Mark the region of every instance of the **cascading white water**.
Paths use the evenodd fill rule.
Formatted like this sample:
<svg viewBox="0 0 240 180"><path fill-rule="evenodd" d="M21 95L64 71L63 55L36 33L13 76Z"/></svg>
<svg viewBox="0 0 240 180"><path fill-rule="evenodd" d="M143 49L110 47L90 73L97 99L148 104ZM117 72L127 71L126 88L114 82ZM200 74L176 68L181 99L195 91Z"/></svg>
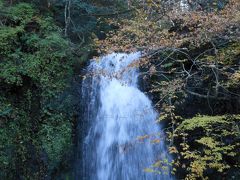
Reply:
<svg viewBox="0 0 240 180"><path fill-rule="evenodd" d="M189 5L187 0L181 0L180 3L180 9L183 11L188 11L189 9Z"/></svg>
<svg viewBox="0 0 240 180"><path fill-rule="evenodd" d="M88 103L85 112L90 128L87 136L84 141L84 166L85 171L83 179L102 180L142 180L165 179L170 179L169 170L162 171L158 169L161 174L150 172L146 172L146 168L157 168L152 165L169 159L162 140L159 141L161 135L161 130L156 121L158 115L152 107L151 102L145 94L138 89L138 79L139 73L137 68L127 67L141 56L139 52L129 54L119 53L114 53L101 58L99 61L92 61L89 67L88 71L92 73L91 81L83 82L83 96L91 96ZM166 169L168 167L162 164Z"/></svg>

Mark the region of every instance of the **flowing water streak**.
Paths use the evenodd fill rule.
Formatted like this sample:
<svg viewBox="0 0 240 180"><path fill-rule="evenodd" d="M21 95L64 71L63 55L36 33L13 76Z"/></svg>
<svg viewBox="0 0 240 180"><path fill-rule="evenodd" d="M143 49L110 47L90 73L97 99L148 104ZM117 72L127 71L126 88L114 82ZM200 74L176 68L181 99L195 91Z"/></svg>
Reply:
<svg viewBox="0 0 240 180"><path fill-rule="evenodd" d="M91 81L83 82L83 96L88 96L89 101L86 110L87 120L90 127L88 134L84 141L84 178L95 180L136 180L171 179L168 171L164 171L161 175L149 172L145 172L147 168L151 167L154 163L163 161L169 159L162 140L159 143L160 135L160 128L156 121L158 115L154 110L148 97L138 89L138 80L139 72L137 68L128 68L128 65L140 58L141 54L139 52L130 54L120 53L114 53L101 58L99 61L92 61L89 67L88 71L97 74L92 76Z"/></svg>

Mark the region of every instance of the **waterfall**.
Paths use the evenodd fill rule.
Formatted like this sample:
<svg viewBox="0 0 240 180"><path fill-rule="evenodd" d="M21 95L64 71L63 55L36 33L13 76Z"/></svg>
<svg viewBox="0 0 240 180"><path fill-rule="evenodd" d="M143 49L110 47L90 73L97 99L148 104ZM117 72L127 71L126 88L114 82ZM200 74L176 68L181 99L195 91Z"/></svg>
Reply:
<svg viewBox="0 0 240 180"><path fill-rule="evenodd" d="M83 121L88 124L88 132L82 143L82 159L81 163L83 167L81 176L75 179L98 180L137 180L172 179L169 172L169 167L166 162L170 160L164 147L164 141L160 126L156 121L158 116L147 96L138 89L138 83L139 69L131 65L141 57L141 52L127 54L123 53L114 53L103 57L98 60L92 60L88 68L89 77L84 80L82 86L82 97L85 103L83 109ZM157 168L157 166L162 166L162 168Z"/></svg>
<svg viewBox="0 0 240 180"><path fill-rule="evenodd" d="M180 3L180 8L181 10L186 12L187 11L189 10L189 5L187 0L181 0Z"/></svg>

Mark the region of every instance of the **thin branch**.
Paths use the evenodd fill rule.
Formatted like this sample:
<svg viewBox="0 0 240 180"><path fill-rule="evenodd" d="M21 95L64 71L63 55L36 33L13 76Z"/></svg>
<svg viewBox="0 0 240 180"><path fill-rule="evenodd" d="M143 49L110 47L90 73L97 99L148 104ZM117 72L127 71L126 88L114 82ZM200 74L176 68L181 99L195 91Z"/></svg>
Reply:
<svg viewBox="0 0 240 180"><path fill-rule="evenodd" d="M211 99L224 100L235 99L237 98L230 97L226 98L228 97L222 97L212 96L208 94L209 95L205 95L194 92L187 89L185 89L186 92L192 95L196 96L200 98L202 98L209 99L207 98Z"/></svg>

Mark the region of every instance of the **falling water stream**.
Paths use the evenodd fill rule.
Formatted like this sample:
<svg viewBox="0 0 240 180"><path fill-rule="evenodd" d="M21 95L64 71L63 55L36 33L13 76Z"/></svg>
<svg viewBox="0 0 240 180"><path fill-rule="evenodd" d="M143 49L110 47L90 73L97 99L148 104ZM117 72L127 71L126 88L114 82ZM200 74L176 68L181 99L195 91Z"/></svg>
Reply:
<svg viewBox="0 0 240 180"><path fill-rule="evenodd" d="M141 54L140 52L128 54L122 53L115 53L102 57L99 61L93 60L88 68L88 73L91 74L91 78L87 78L83 83L82 88L82 97L87 103L85 104L84 117L88 124L88 131L87 135L84 139L82 147L83 159L82 163L83 167L82 179L99 180L139 180L172 179L169 173L168 166L164 165L169 158L164 147L164 143L161 132L161 127L156 122L158 115L154 109L148 97L138 89L138 80L139 72L138 68L128 67L133 63L140 58ZM156 167L163 166L165 170Z"/></svg>

